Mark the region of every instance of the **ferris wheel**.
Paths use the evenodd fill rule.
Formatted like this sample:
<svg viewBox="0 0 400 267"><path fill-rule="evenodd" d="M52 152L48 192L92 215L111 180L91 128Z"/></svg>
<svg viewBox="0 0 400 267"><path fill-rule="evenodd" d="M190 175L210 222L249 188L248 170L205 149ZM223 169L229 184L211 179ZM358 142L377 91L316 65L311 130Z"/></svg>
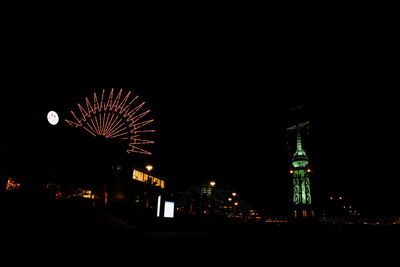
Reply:
<svg viewBox="0 0 400 267"><path fill-rule="evenodd" d="M143 111L145 102L136 103L139 97L134 95L130 90L124 97L122 88L114 98L114 88L112 88L107 99L104 88L99 96L94 91L92 103L87 97L85 98L86 106L83 106L79 103L77 104L79 112L70 111L75 120L65 120L70 126L83 129L94 136L102 136L108 139L114 139L116 138L128 141L127 153L137 153L150 155L152 153L138 146L150 144L154 144L154 141L142 139L143 134L152 133L156 130L149 130L144 127L155 121L152 119L144 119L150 110Z"/></svg>

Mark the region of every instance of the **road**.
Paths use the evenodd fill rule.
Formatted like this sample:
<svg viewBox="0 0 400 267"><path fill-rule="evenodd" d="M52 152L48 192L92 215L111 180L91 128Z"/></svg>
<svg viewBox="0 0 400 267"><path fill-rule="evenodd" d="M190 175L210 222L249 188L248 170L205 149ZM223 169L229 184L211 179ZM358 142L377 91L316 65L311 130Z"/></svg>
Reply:
<svg viewBox="0 0 400 267"><path fill-rule="evenodd" d="M38 251L47 255L98 255L122 255L120 257L152 255L163 255L167 257L205 257L209 254L222 259L231 260L237 257L255 257L259 260L269 257L286 261L290 261L297 257L303 257L305 253L315 253L322 250L318 255L324 255L332 260L337 259L350 254L356 257L365 257L365 253L371 252L375 254L388 253L398 246L399 228L336 226L306 225L306 226L259 224L185 223L178 221L159 222L144 220L128 220L103 207L94 207L86 205L77 205L70 201L56 201L20 199L15 197L2 196L0 200L2 241L11 251L19 251L28 252Z"/></svg>

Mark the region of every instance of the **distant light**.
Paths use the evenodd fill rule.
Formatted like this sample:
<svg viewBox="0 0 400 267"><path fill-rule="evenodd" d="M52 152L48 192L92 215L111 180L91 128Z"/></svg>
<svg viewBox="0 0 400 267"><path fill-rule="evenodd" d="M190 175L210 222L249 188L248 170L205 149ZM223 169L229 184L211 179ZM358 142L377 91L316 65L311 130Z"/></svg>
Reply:
<svg viewBox="0 0 400 267"><path fill-rule="evenodd" d="M237 194L236 192L233 192L232 195L233 196L235 197Z"/></svg>
<svg viewBox="0 0 400 267"><path fill-rule="evenodd" d="M216 184L216 182L212 181L210 182L210 186L214 187Z"/></svg>
<svg viewBox="0 0 400 267"><path fill-rule="evenodd" d="M49 113L48 111L47 118L48 121L51 125L55 125L59 122L59 118L58 114L54 111L50 111Z"/></svg>
<svg viewBox="0 0 400 267"><path fill-rule="evenodd" d="M292 169L290 169L289 173L292 174L294 173L294 170Z"/></svg>

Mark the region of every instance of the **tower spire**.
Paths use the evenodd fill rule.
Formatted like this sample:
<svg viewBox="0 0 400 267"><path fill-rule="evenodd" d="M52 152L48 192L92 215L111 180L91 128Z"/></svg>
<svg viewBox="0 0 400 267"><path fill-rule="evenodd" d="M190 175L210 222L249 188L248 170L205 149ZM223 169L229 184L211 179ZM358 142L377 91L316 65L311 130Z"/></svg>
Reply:
<svg viewBox="0 0 400 267"><path fill-rule="evenodd" d="M297 123L291 127L286 128L288 131L292 130L296 130L296 134L297 148L292 159L293 166L296 167L301 167L299 166L305 167L308 163L308 158L305 152L302 148L301 137L301 128L302 128L310 123L310 121L305 121L307 122Z"/></svg>
<svg viewBox="0 0 400 267"><path fill-rule="evenodd" d="M300 129L302 128L297 127L296 131L297 139L297 151L302 151L301 137L301 133Z"/></svg>

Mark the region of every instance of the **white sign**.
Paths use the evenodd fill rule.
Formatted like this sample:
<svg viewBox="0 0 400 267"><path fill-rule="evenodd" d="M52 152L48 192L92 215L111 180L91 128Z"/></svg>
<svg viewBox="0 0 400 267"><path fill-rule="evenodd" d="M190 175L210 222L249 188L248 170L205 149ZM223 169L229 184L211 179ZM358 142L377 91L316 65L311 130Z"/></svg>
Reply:
<svg viewBox="0 0 400 267"><path fill-rule="evenodd" d="M160 213L161 203L161 196L162 195L158 196L157 209L157 217L160 217Z"/></svg>
<svg viewBox="0 0 400 267"><path fill-rule="evenodd" d="M164 217L167 218L173 218L174 216L174 202L165 201L164 212Z"/></svg>

